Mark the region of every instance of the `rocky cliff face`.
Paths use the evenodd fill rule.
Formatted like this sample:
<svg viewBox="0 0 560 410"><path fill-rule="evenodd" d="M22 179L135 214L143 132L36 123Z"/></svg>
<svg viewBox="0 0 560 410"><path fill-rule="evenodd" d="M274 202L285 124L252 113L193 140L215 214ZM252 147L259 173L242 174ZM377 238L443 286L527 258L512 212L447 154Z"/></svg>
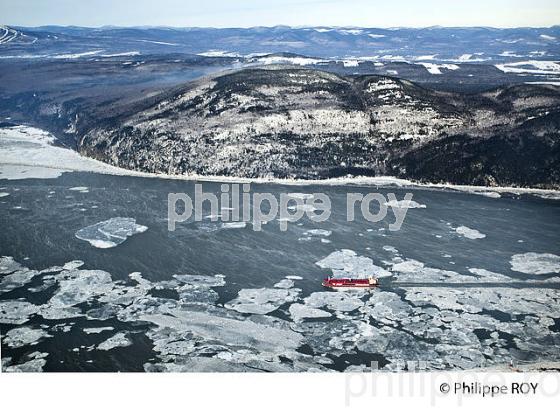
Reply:
<svg viewBox="0 0 560 410"><path fill-rule="evenodd" d="M344 77L316 70L271 67L247 69L208 78L128 106L121 103L113 116L108 115L80 138L78 148L84 153L121 167L145 171L178 174L224 175L245 177L322 178L345 175L392 175L426 181L470 184L560 187L560 90L553 86L521 85L478 94L443 93L421 88L412 83L388 77L372 76Z"/></svg>

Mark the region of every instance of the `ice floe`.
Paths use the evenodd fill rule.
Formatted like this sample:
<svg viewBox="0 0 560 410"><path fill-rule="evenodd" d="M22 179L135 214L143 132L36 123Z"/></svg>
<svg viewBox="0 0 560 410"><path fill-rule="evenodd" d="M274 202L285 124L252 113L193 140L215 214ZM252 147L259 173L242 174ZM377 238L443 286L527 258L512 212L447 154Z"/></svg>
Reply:
<svg viewBox="0 0 560 410"><path fill-rule="evenodd" d="M384 245L382 249L388 252L395 253L393 254L398 254L399 252L395 247L388 245Z"/></svg>
<svg viewBox="0 0 560 410"><path fill-rule="evenodd" d="M93 300L94 298L111 294L114 290L114 284L109 273L101 270L73 270L60 272L56 277L59 287L47 303L41 306L39 314L46 319L57 319L78 317L83 315L82 311L76 305Z"/></svg>
<svg viewBox="0 0 560 410"><path fill-rule="evenodd" d="M180 275L174 275L174 277L178 282L174 288L178 294L180 302L184 304L211 304L218 300L219 296L217 292L210 288L225 286L224 275L207 276L203 275L192 275L182 274ZM163 283L155 284L156 288L162 287ZM173 287L174 283L168 283L169 287Z"/></svg>
<svg viewBox="0 0 560 410"><path fill-rule="evenodd" d="M31 316L39 312L40 306L21 300L0 300L0 323L7 324L22 324L28 321Z"/></svg>
<svg viewBox="0 0 560 410"><path fill-rule="evenodd" d="M84 186L76 186L78 187L74 187L67 189L71 191L76 191L82 193L89 193L89 188Z"/></svg>
<svg viewBox="0 0 560 410"><path fill-rule="evenodd" d="M64 264L62 268L65 270L72 270L77 269L84 265L84 262L80 260L73 260L75 261L71 261Z"/></svg>
<svg viewBox="0 0 560 410"><path fill-rule="evenodd" d="M286 278L284 279L283 279L274 285L275 288L286 289L292 288L294 285L294 281L290 279Z"/></svg>
<svg viewBox="0 0 560 410"><path fill-rule="evenodd" d="M235 310L242 313L261 314L267 314L277 309L282 305L286 303L295 301L298 297L300 290L298 289L287 289L277 288L273 289L267 288L262 288L260 289L243 289L238 292L237 298L225 304L226 308Z"/></svg>
<svg viewBox="0 0 560 410"><path fill-rule="evenodd" d="M300 321L307 318L323 318L332 317L331 313L320 309L314 308L304 304L298 303L292 303L289 308L289 312L295 322Z"/></svg>
<svg viewBox="0 0 560 410"><path fill-rule="evenodd" d="M470 268L465 274L428 267L426 263L403 257L397 249L384 245L394 257L388 264L395 275L394 292L385 290L342 292L314 292L302 299L300 289L293 289L294 281L302 278L294 275L280 279L273 288L241 289L236 297L224 307L218 306L216 290L227 283L223 276L178 274L165 281L153 282L134 271L126 280L115 281L107 271L82 270L76 261L43 270L43 280L55 281L59 286L43 305L34 305L24 300L0 300L0 323L21 325L38 312L51 319L62 320L73 314L93 320L111 320L110 325L81 326L86 335L117 329L117 333L97 345L97 350L110 350L131 345L130 332L116 325L117 321L128 323L143 332L151 342L156 356L143 366L146 371L322 371L333 365L332 357L360 352L379 355L391 362L383 369L392 370L407 367L406 361L425 360L429 369L470 369L507 363L517 357L559 360L558 333L554 328L560 306L559 289L542 288L415 286L397 287L402 279L440 283L503 282L509 280L506 276L480 268ZM1 367L12 371L41 370L46 363L45 353L31 353L14 363L7 359L15 345L31 345L52 334L53 338L62 337L62 332L73 323L63 322L57 327L46 328L46 324L17 326L1 341L7 350ZM0 267L0 274L7 275L25 268L7 257ZM179 296L157 297L150 292L155 289L173 290ZM266 315L279 309L278 316L289 314L288 320ZM307 345L312 353L302 354L298 348ZM93 350L96 346L84 346L80 349ZM342 365L348 371L360 369ZM362 261L369 266L369 257ZM353 252L348 257L359 257Z"/></svg>
<svg viewBox="0 0 560 410"><path fill-rule="evenodd" d="M513 255L510 262L512 271L515 271L530 274L538 275L556 273L560 273L560 256L548 253L541 253L530 252L526 253Z"/></svg>
<svg viewBox="0 0 560 410"><path fill-rule="evenodd" d="M406 208L410 209L419 208L426 208L426 205L422 204L419 204L418 202L411 200L393 200L386 202L386 206L400 208L404 209Z"/></svg>
<svg viewBox="0 0 560 410"><path fill-rule="evenodd" d="M332 233L333 232L329 230L319 229L312 229L305 232L304 231L304 235L314 236L318 236L329 237Z"/></svg>
<svg viewBox="0 0 560 410"><path fill-rule="evenodd" d="M220 287L225 285L225 276L217 274L213 276L181 274L177 274L172 276L180 282L195 287Z"/></svg>
<svg viewBox="0 0 560 410"><path fill-rule="evenodd" d="M389 262L390 268L395 274L395 278L396 282L411 282L434 283L441 283L445 282L452 283L477 283L500 282L507 282L511 280L509 277L483 269L473 268L469 270L472 275L464 275L457 272L425 266L425 263L412 259L407 259L397 258L393 261Z"/></svg>
<svg viewBox="0 0 560 410"><path fill-rule="evenodd" d="M223 229L241 229L246 227L247 223L245 222L229 222L225 223L222 223L221 225Z"/></svg>
<svg viewBox="0 0 560 410"><path fill-rule="evenodd" d="M486 235L482 233L475 229L470 228L465 226L460 226L454 229L456 233L466 238L471 239L482 239L486 237Z"/></svg>
<svg viewBox="0 0 560 410"><path fill-rule="evenodd" d="M10 257L0 257L0 294L11 291L24 285L32 280L36 276L40 274L40 272L26 268L16 262Z"/></svg>
<svg viewBox="0 0 560 410"><path fill-rule="evenodd" d="M115 217L78 230L75 234L76 238L89 242L93 246L99 248L112 248L124 242L129 237L136 234L144 232L149 228L145 226L137 224L135 218Z"/></svg>
<svg viewBox="0 0 560 410"><path fill-rule="evenodd" d="M37 344L42 339L46 337L52 337L44 330L39 328L23 327L16 327L6 332L3 342L10 347L14 348L18 348Z"/></svg>
<svg viewBox="0 0 560 410"><path fill-rule="evenodd" d="M477 276L480 281L489 282L501 282L506 283L512 279L505 275L498 273L479 268L469 268L469 272Z"/></svg>
<svg viewBox="0 0 560 410"><path fill-rule="evenodd" d="M87 334L96 334L100 333L104 331L109 331L114 330L114 328L110 326L105 327L87 328L83 328L82 331Z"/></svg>
<svg viewBox="0 0 560 410"><path fill-rule="evenodd" d="M349 312L359 308L365 303L358 296L363 296L365 291L361 290L357 290L351 293L343 292L315 292L304 299L305 305L314 308L319 308L326 307L332 310L342 312Z"/></svg>
<svg viewBox="0 0 560 410"><path fill-rule="evenodd" d="M372 260L369 257L359 256L353 250L344 249L332 253L320 261L316 262L317 265L324 269L331 269L332 271L333 277L356 278L367 278L371 276L380 278L385 277L390 277L391 273L381 267L374 265Z"/></svg>
<svg viewBox="0 0 560 410"><path fill-rule="evenodd" d="M48 355L45 353L38 353L34 355L28 355L29 360L25 362L19 364L15 364L5 363L3 359L2 364L2 372L11 372L18 373L22 372L26 373L31 372L42 372L44 365L45 367L46 362L45 357Z"/></svg>
<svg viewBox="0 0 560 410"><path fill-rule="evenodd" d="M248 356L259 352L271 354L282 354L289 350L293 350L300 346L303 340L303 336L289 329L285 321L267 316L251 317L247 319L228 315L225 309L214 308L207 311L173 309L169 315L157 312L140 314L138 319L156 324L158 328L148 336L155 341L155 350L167 356L175 351L183 355L194 350L195 341L201 342L205 341L219 343L222 347L216 346L212 350L224 351L232 349L245 352ZM180 340L188 344L181 343L178 351L169 349L175 349L174 343ZM191 337L184 337L189 333Z"/></svg>
<svg viewBox="0 0 560 410"><path fill-rule="evenodd" d="M303 233L303 237L298 238L298 241L310 241L315 240L319 238L321 243L328 243L332 242L328 239L325 238L329 237L332 233L332 231L321 229L310 229L312 230L308 230Z"/></svg>
<svg viewBox="0 0 560 410"><path fill-rule="evenodd" d="M131 345L132 343L126 332L119 332L98 345L96 350L109 350L120 347L126 347Z"/></svg>

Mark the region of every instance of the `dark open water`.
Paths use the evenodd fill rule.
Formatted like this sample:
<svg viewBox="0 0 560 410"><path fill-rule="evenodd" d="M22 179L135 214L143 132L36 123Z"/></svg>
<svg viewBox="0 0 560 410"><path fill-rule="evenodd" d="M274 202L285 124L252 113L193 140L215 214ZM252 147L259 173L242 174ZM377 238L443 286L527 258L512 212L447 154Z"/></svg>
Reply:
<svg viewBox="0 0 560 410"><path fill-rule="evenodd" d="M3 367L32 361L34 352L49 353L33 362L45 371L132 371L155 370L188 371L246 371L363 370L373 359L392 371L403 361L426 361L428 368L461 368L484 367L511 362L558 360L560 355L560 297L557 262L541 254L560 255L560 202L527 195L505 195L497 199L462 192L391 187L251 185L251 192L327 193L332 201L332 217L325 223L315 223L305 218L282 233L274 220L255 233L249 223L245 228L227 229L219 222L180 223L175 233L167 230L167 195L171 192L194 193L193 182L75 172L44 180L0 181L9 196L0 198L0 255L9 256L23 267L39 271L75 260L85 262L69 280L60 269L32 275L32 280L0 295L0 303L19 299L48 310L54 306L77 309L70 318L55 313L10 314L23 323L1 323ZM394 192L399 200L412 191L414 200L427 208L409 209L401 230L393 233L386 228L394 221L391 211L385 221L373 224L361 219L346 223L346 193ZM351 273L362 267L378 266L392 273L376 291L343 293L340 300L330 300L324 292L320 281L332 271L315 264L330 256L332 268L343 266ZM110 249L99 249L74 236L81 228L117 217L130 217L149 229ZM150 284L130 300L117 300L117 292L100 301L107 291L88 284L89 296L79 296L81 270L108 271L113 288L139 287L129 274L138 271ZM273 289L270 297L248 303L252 312L266 305L269 313L248 313L229 304L242 289ZM535 252L532 270L549 266L550 272L538 275L512 270L512 257ZM43 337L7 344L5 334L14 328L42 329ZM225 276L223 286L198 285L190 279L173 283L175 274ZM330 313L330 317L304 317L296 321L290 306L296 304ZM100 344L121 331L127 342L107 350L99 349ZM292 275L301 276L286 293L273 291L280 280ZM487 235L480 239L468 239L453 229L463 225ZM220 192L218 183L203 183L204 191ZM99 333L87 333L82 329L112 327ZM308 232L312 229L331 231L329 237ZM472 268L487 270L490 276L472 274ZM68 189L79 186L88 187L88 193ZM98 308L107 309L100 317ZM55 296L64 290L64 298Z"/></svg>

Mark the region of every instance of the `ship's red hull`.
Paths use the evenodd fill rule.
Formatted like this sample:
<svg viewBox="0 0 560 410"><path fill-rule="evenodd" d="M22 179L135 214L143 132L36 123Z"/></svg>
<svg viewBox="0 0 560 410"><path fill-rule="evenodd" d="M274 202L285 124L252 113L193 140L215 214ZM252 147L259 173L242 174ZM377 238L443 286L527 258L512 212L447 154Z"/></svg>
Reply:
<svg viewBox="0 0 560 410"><path fill-rule="evenodd" d="M370 279L348 279L328 278L323 281L323 286L331 288L373 288L378 286L378 283L376 279L368 280Z"/></svg>

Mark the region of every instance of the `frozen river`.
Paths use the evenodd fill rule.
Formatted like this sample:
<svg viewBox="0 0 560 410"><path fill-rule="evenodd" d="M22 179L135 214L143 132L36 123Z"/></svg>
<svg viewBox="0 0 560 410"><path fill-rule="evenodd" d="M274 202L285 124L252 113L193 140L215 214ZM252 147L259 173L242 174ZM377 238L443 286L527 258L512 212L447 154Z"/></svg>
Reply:
<svg viewBox="0 0 560 410"><path fill-rule="evenodd" d="M4 370L51 371L364 371L375 361L381 369L396 370L407 361L429 369L471 369L506 364L560 360L560 201L527 194L478 195L450 190L400 187L251 184L252 192L327 194L332 202L332 216L320 224L305 218L282 232L276 219L255 232L250 224L232 224L209 220L179 224L174 232L167 231L167 196L173 192L194 193L194 182L109 174L94 172L67 172L71 165L45 172L31 168L13 154L19 151L0 137L0 329L2 336L2 365ZM346 194L351 193L394 193L400 200L407 191L420 206L409 209L399 232L387 229L392 220L372 223L359 217L353 222L346 222ZM382 277L380 288L369 291L332 292L321 287L321 280L330 274L361 277L374 273ZM220 183L204 182L204 191L220 194Z"/></svg>

